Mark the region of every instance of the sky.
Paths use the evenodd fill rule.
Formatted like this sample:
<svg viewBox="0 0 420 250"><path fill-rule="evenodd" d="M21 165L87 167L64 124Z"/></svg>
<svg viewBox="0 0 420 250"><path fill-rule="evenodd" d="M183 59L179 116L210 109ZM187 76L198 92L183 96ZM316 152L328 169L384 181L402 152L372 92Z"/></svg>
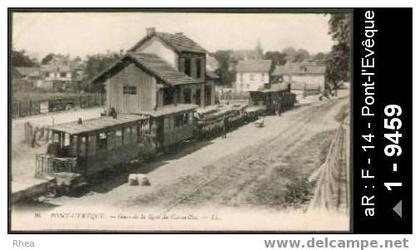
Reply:
<svg viewBox="0 0 420 250"><path fill-rule="evenodd" d="M333 42L328 34L328 16L321 14L260 14L184 13L43 13L14 13L12 24L12 42L13 48L19 50L23 49L31 55L40 59L50 52L83 57L89 54L102 53L129 49L146 34L146 27L155 27L157 31L174 33L182 32L211 52L221 49L250 49L255 48L259 39L264 51L279 50L292 46L297 49L302 48L307 50L311 53L328 52L333 44Z"/></svg>

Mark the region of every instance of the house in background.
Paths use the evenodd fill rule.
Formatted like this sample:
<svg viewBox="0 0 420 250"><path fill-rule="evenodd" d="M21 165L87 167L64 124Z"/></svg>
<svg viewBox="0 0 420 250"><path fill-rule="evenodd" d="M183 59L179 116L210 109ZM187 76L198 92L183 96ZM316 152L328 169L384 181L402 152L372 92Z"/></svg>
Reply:
<svg viewBox="0 0 420 250"><path fill-rule="evenodd" d="M38 67L14 67L13 69L15 73L14 75L17 79L21 79L31 81L38 80L40 76L40 68Z"/></svg>
<svg viewBox="0 0 420 250"><path fill-rule="evenodd" d="M319 89L319 92L323 92L325 89L326 80L325 79L326 66L308 62L303 62L301 63L287 63L284 65L276 66L272 74L272 78L276 78L280 81L285 82L289 84L292 90L298 91L308 89Z"/></svg>
<svg viewBox="0 0 420 250"><path fill-rule="evenodd" d="M71 62L68 56L55 55L53 59L46 64L42 64L40 69L41 73L42 80L37 85L37 87L47 89L63 90L67 89L70 84L71 84L73 75L72 74L73 71L72 67Z"/></svg>
<svg viewBox="0 0 420 250"><path fill-rule="evenodd" d="M30 89L34 87L40 80L40 68L38 67L13 67L12 70L12 78L13 86L18 89Z"/></svg>
<svg viewBox="0 0 420 250"><path fill-rule="evenodd" d="M248 49L232 50L230 57L229 67L229 71L235 71L236 67L239 62L239 61L248 60L263 60L264 58L264 52L262 48L259 39L256 46L254 49Z"/></svg>
<svg viewBox="0 0 420 250"><path fill-rule="evenodd" d="M243 91L247 92L251 91L255 91L263 89L265 85L270 83L270 78L271 60L242 60L237 63L236 69L236 78L235 87L236 91Z"/></svg>
<svg viewBox="0 0 420 250"><path fill-rule="evenodd" d="M103 82L105 86L107 98L107 109L109 113L134 114L150 116L157 131L158 147L165 147L192 137L193 129L193 111L198 107L214 104L214 82L206 82L206 50L182 33L173 34L158 32L153 28L148 28L146 36L133 47L119 60L93 80L94 83Z"/></svg>

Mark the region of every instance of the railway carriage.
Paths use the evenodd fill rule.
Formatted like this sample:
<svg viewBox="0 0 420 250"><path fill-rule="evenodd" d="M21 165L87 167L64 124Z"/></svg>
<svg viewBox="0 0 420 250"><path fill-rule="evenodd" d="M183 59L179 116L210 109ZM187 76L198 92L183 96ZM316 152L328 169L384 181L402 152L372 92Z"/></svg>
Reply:
<svg viewBox="0 0 420 250"><path fill-rule="evenodd" d="M156 149L156 137L149 120L147 117L138 115L119 115L115 117L109 116L86 120L79 119L79 121L56 125L51 128L51 141L45 154L40 154L36 156L36 175L39 176L46 174L53 175L54 173L67 172L78 173L82 175L89 175L114 166L119 163L128 161L137 157L153 153Z"/></svg>
<svg viewBox="0 0 420 250"><path fill-rule="evenodd" d="M285 83L278 83L274 84L271 84L267 87L260 90L254 91L250 91L250 97L249 102L250 106L261 106L265 109L267 114L273 114L277 112L282 112L289 109L293 108L296 101L296 95L290 91L290 86Z"/></svg>

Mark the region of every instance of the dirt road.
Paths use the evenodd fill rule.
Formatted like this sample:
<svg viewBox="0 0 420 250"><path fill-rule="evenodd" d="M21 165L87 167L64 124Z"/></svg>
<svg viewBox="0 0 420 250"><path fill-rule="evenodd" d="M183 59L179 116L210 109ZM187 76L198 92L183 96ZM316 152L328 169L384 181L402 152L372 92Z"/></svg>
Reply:
<svg viewBox="0 0 420 250"><path fill-rule="evenodd" d="M126 185L127 174L113 175L92 185L90 193L80 197L61 197L49 201L61 208L86 206L113 207L120 209L127 208L149 208L163 212L186 208L191 209L229 207L277 209L283 209L289 206L302 206L310 197L310 187L304 181L323 161L334 133L339 124L334 118L348 102L348 98L337 98L299 107L280 116L270 116L265 118L265 127L259 128L249 124L229 133L226 139L218 138L208 142L194 142L171 154L162 157L150 163L140 164L135 172L147 174L152 186L144 187Z"/></svg>

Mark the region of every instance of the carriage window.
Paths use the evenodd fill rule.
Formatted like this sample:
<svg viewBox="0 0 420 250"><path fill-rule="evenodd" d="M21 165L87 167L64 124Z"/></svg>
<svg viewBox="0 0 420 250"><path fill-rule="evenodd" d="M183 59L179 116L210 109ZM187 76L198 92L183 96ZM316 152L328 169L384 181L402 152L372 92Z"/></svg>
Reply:
<svg viewBox="0 0 420 250"><path fill-rule="evenodd" d="M97 149L100 150L105 150L107 147L107 134L104 132L100 133L99 134L97 137Z"/></svg>
<svg viewBox="0 0 420 250"><path fill-rule="evenodd" d="M96 136L94 135L90 135L92 136L88 136L88 155L95 155L96 153Z"/></svg>
<svg viewBox="0 0 420 250"><path fill-rule="evenodd" d="M188 113L184 113L183 116L183 125L188 124L189 118Z"/></svg>
<svg viewBox="0 0 420 250"><path fill-rule="evenodd" d="M130 143L131 141L131 131L130 127L125 128L123 129L124 133L123 138L123 144L125 145Z"/></svg>
<svg viewBox="0 0 420 250"><path fill-rule="evenodd" d="M86 156L86 138L85 136L81 136L80 139L79 154L81 156Z"/></svg>
<svg viewBox="0 0 420 250"><path fill-rule="evenodd" d="M137 141L137 129L138 129L137 125L135 125L131 127L131 143L136 143Z"/></svg>
<svg viewBox="0 0 420 250"><path fill-rule="evenodd" d="M109 131L111 132L107 132L107 150L113 150L111 149L115 148L115 132L113 131Z"/></svg>
<svg viewBox="0 0 420 250"><path fill-rule="evenodd" d="M57 133L53 133L52 142L55 143L59 143L59 134Z"/></svg>
<svg viewBox="0 0 420 250"><path fill-rule="evenodd" d="M71 147L71 155L77 155L77 142L78 136L76 135L72 135L71 138L70 149Z"/></svg>
<svg viewBox="0 0 420 250"><path fill-rule="evenodd" d="M174 121L174 127L178 127L182 125L183 117L182 115L177 115L173 117Z"/></svg>
<svg viewBox="0 0 420 250"><path fill-rule="evenodd" d="M64 146L70 146L70 135L66 133L64 135Z"/></svg>
<svg viewBox="0 0 420 250"><path fill-rule="evenodd" d="M174 127L178 127L188 124L189 118L188 113L183 113L185 114L176 115L174 118Z"/></svg>
<svg viewBox="0 0 420 250"><path fill-rule="evenodd" d="M137 88L134 86L123 86L123 94L132 95L136 95L137 93Z"/></svg>
<svg viewBox="0 0 420 250"><path fill-rule="evenodd" d="M142 132L143 134L142 128L143 124L142 126L142 122L138 122L137 127L137 142L141 142L142 140Z"/></svg>
<svg viewBox="0 0 420 250"><path fill-rule="evenodd" d="M115 131L115 146L116 148L121 146L122 144L122 131L123 130L119 129Z"/></svg>

